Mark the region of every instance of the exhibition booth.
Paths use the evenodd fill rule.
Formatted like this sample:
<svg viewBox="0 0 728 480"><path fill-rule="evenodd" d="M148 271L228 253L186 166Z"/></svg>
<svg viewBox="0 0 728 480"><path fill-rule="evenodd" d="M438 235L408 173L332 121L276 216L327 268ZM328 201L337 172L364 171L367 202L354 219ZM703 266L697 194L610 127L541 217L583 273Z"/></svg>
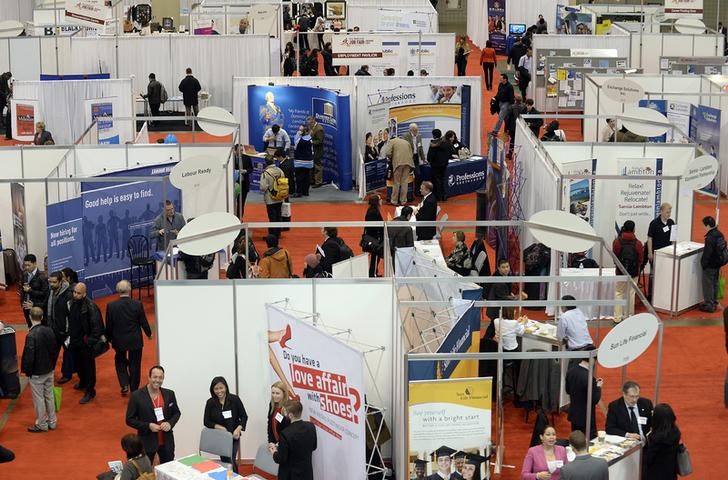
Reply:
<svg viewBox="0 0 728 480"><path fill-rule="evenodd" d="M327 141L324 149L325 181L333 181L343 190L351 190L353 179L360 178L360 157L363 153L366 132L376 133L386 128L401 135L407 132L410 123L418 123L426 151L433 128L438 128L444 132L452 129L474 154L481 151L480 128L482 103L479 77L393 77L353 76L349 77L317 77L233 78L233 115L240 124L240 144L251 144L261 151L264 129L278 121L292 137L308 116L314 115L323 126L331 143ZM266 121L264 113L268 110L278 112ZM346 145L346 150L339 150L338 145Z"/></svg>

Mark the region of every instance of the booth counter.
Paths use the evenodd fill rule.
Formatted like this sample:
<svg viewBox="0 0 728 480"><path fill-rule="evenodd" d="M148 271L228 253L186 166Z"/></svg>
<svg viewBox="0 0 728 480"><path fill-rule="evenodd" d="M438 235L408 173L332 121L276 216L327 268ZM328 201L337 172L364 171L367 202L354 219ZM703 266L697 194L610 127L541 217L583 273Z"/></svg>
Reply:
<svg viewBox="0 0 728 480"><path fill-rule="evenodd" d="M693 307L703 301L702 282L701 284L702 269L700 261L703 250L703 244L689 241L677 243L676 253L673 244L655 251L654 264L655 273L654 278L655 285L652 302L655 309L676 314ZM673 277L675 282L677 298L673 300L671 292L673 291ZM672 271L674 263L676 270ZM676 258L676 262L672 261Z"/></svg>
<svg viewBox="0 0 728 480"><path fill-rule="evenodd" d="M589 452L592 456L605 459L609 466L609 478L614 479L636 479L641 478L641 466L642 444L641 442L626 440L619 443L599 443L597 439L593 439L589 448ZM615 436L607 436L608 440L613 438L615 442L620 438Z"/></svg>
<svg viewBox="0 0 728 480"><path fill-rule="evenodd" d="M484 157L480 156L474 156L463 160L451 160L447 168L447 183L448 189L447 196L451 197L471 193L477 190L484 188L486 176L486 162ZM422 180L432 180L432 170L429 164L420 165Z"/></svg>

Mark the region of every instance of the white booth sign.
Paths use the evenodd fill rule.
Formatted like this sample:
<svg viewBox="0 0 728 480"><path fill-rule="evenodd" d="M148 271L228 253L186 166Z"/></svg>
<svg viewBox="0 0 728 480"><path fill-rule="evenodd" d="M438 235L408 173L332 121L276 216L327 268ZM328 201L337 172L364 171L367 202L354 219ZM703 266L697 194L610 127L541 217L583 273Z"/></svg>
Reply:
<svg viewBox="0 0 728 480"><path fill-rule="evenodd" d="M223 171L221 167L215 159L207 156L193 156L185 159L177 163L172 169L170 173L170 182L176 187L184 191L199 187L205 184L211 184L217 180Z"/></svg>
<svg viewBox="0 0 728 480"><path fill-rule="evenodd" d="M608 98L621 103L630 103L637 102L644 97L644 90L640 85L633 81L625 78L614 78L606 81L602 86L602 90Z"/></svg>
<svg viewBox="0 0 728 480"><path fill-rule="evenodd" d="M664 5L665 16L668 18L678 18L688 16L693 16L702 18L703 14L703 0L665 0Z"/></svg>
<svg viewBox="0 0 728 480"><path fill-rule="evenodd" d="M232 134L237 127L234 117L230 112L222 108L213 106L209 106L199 111L197 117L198 124L202 130L211 135L222 137Z"/></svg>
<svg viewBox="0 0 728 480"><path fill-rule="evenodd" d="M96 28L104 26L110 10L105 0L75 0L66 2L65 17L70 22L92 27Z"/></svg>
<svg viewBox="0 0 728 480"><path fill-rule="evenodd" d="M658 331L658 319L650 313L641 313L629 317L612 329L604 338L599 348L597 357L599 364L606 368L617 368L628 364L640 356L648 348Z"/></svg>
<svg viewBox="0 0 728 480"><path fill-rule="evenodd" d="M660 112L644 107L634 107L626 109L624 113L625 117L622 122L627 129L636 134L647 137L655 137L663 135L670 129L671 125Z"/></svg>
<svg viewBox="0 0 728 480"><path fill-rule="evenodd" d="M227 227L229 227L240 224L240 220L233 214L225 212L211 212L195 218L184 226L179 233L177 239L181 241L185 238L203 234ZM206 237L180 244L178 249L190 255L197 255L201 256L216 252L232 244L239 232L235 230L228 232L211 234Z"/></svg>
<svg viewBox="0 0 728 480"><path fill-rule="evenodd" d="M334 34L332 37L332 56L334 65L360 65L364 63L371 65L388 62L383 55L382 41L377 35L360 35Z"/></svg>
<svg viewBox="0 0 728 480"><path fill-rule="evenodd" d="M572 232L596 237L596 233L591 225L576 215L560 210L544 210L533 214L529 220L529 229L532 235L540 242L552 249L564 252L573 253L580 252L588 250L594 246L595 241L593 240L572 236ZM540 225L562 229L564 232L554 232L538 228Z"/></svg>
<svg viewBox="0 0 728 480"><path fill-rule="evenodd" d="M706 27L702 20L698 18L693 18L690 17L686 18L680 18L674 22L674 27L679 33L686 34L692 34L699 35L705 33Z"/></svg>
<svg viewBox="0 0 728 480"><path fill-rule="evenodd" d="M704 187L710 184L717 174L718 170L718 162L713 156L707 155L703 155L692 160L689 164L683 176L683 182L682 187L691 190L696 190Z"/></svg>

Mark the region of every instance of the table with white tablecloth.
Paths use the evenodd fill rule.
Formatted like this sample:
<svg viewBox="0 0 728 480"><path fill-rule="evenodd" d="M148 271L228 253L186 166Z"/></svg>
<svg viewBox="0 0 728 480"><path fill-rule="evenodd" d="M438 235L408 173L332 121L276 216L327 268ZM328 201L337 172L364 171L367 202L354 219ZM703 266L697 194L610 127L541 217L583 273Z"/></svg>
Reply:
<svg viewBox="0 0 728 480"><path fill-rule="evenodd" d="M571 280L561 281L561 295L571 295L578 300L613 300L615 297L615 282L585 281ZM612 318L614 314L614 310L613 306L582 306L579 306L588 319L596 319L599 311L602 318ZM597 268L560 268L560 276L600 276L600 269ZM601 276L612 277L616 275L616 268L601 268Z"/></svg>
<svg viewBox="0 0 728 480"><path fill-rule="evenodd" d="M163 464L157 465L155 469L156 480L227 480L227 469L217 464L213 461L197 455L190 455ZM251 477L245 477L235 474L231 478L238 480L249 480Z"/></svg>
<svg viewBox="0 0 728 480"><path fill-rule="evenodd" d="M596 438L590 442L589 452L592 456L606 460L608 464L609 476L610 480L633 479L639 479L641 476L641 465L642 443L634 440L628 440L623 437L612 435L606 435L606 442L600 443Z"/></svg>

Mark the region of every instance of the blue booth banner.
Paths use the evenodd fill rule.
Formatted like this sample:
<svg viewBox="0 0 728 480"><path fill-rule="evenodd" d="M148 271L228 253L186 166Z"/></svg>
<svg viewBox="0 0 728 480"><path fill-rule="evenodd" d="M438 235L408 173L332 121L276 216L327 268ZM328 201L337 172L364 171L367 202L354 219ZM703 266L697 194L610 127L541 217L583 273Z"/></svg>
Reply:
<svg viewBox="0 0 728 480"><path fill-rule="evenodd" d="M112 119L114 115L114 105L117 98L99 98L97 99L88 99L85 101L86 115L90 122L97 121L97 127L98 137L97 144L119 144L120 140L118 131Z"/></svg>
<svg viewBox="0 0 728 480"><path fill-rule="evenodd" d="M341 190L350 191L353 185L350 128L350 96L340 95L333 91L318 88L295 86L248 86L248 106L249 142L259 150L264 150L263 138L265 131L275 124L286 130L292 140L299 127L306 124L306 118L312 116L324 129L325 135L323 159L323 179L325 183L334 182Z"/></svg>
<svg viewBox="0 0 728 480"><path fill-rule="evenodd" d="M691 141L697 144L701 147L710 155L718 159L720 158L720 138L721 110L703 105L692 105L690 115L690 135ZM718 180L716 176L710 184L700 190L713 194L718 194Z"/></svg>
<svg viewBox="0 0 728 480"><path fill-rule="evenodd" d="M365 181L366 182L365 187L367 192L374 191L385 187L387 182L388 160L380 159L364 163Z"/></svg>
<svg viewBox="0 0 728 480"><path fill-rule="evenodd" d="M127 250L127 242L132 235L142 235L148 238L150 228L155 219L163 212L165 199L172 201L177 212L181 211L181 192L167 183L164 188L162 182L141 181L121 183L85 182L81 184L82 197L47 206L48 263L51 271L69 267L82 272L78 277L87 284L89 295L93 298L111 294L115 291L115 284L122 279L129 279L130 265ZM105 177L132 176L147 177L168 176L174 164L164 164L112 173ZM154 242L150 241L150 255L156 248Z"/></svg>
<svg viewBox="0 0 728 480"><path fill-rule="evenodd" d="M447 175L447 196L451 197L471 193L476 191L485 187L486 173L486 162L484 158L479 156L474 156L466 160L452 161L448 164L446 175ZM420 173L423 180L432 180L432 170L429 164L422 164L420 167Z"/></svg>
<svg viewBox="0 0 728 480"><path fill-rule="evenodd" d="M493 47L498 54L506 54L506 38L507 30L505 9L506 7L506 0L488 0L488 38L491 42Z"/></svg>

